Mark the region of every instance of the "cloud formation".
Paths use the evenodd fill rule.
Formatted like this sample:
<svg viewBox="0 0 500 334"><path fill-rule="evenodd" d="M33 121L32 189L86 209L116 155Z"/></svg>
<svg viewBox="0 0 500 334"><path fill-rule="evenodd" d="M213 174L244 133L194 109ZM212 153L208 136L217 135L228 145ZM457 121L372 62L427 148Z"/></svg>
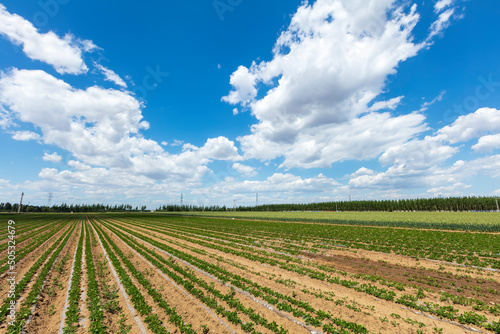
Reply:
<svg viewBox="0 0 500 334"><path fill-rule="evenodd" d="M416 6L397 5L391 0L348 1L338 0L319 0L312 4L304 2L292 18L290 25L278 38L273 50L273 60L254 63L249 67L241 66L231 75L230 82L232 89L223 101L249 109L259 122L251 127L251 134L239 137L245 158L269 160L284 156L282 167L290 168L297 167L305 168L328 167L338 161L353 159L362 160L376 157L391 146L401 145L426 129L424 116L417 113L395 116L380 110L394 110L402 100L403 96L373 103L383 92L388 76L395 74L399 64L429 45L427 41L414 42L413 30L420 18ZM434 29L441 31L444 27L444 19L441 27ZM439 8L451 6L444 3Z"/></svg>
<svg viewBox="0 0 500 334"><path fill-rule="evenodd" d="M40 135L37 133L30 131L16 131L12 133L12 138L15 140L23 141L38 140L40 139Z"/></svg>
<svg viewBox="0 0 500 334"><path fill-rule="evenodd" d="M59 163L62 161L62 157L57 154L57 152L55 152L51 154L45 153L44 152L44 156L41 158L45 161L53 162L55 163Z"/></svg>
<svg viewBox="0 0 500 334"><path fill-rule="evenodd" d="M155 180L191 179L198 180L209 170L206 165L215 160L237 161L241 159L233 142L224 137L209 138L201 148L186 143L182 152L176 155L168 153L156 141L144 138L141 131L149 128L149 123L143 120L142 111L142 104L126 92L94 86L83 90L75 88L43 71L14 69L0 77L0 102L10 113L10 117L18 122L30 124L41 130L42 136L27 132L20 132L13 136L20 140L39 139L45 144L55 145L71 153L76 159L69 165L79 172L65 171L57 174L60 181L69 176L87 179L88 173L120 175L125 172ZM56 178L54 171L40 173L41 178ZM93 167L104 167L104 172ZM92 166L90 170L80 166Z"/></svg>
<svg viewBox="0 0 500 334"><path fill-rule="evenodd" d="M124 88L127 88L127 84L125 82L120 76L110 69L107 68L98 63L94 63L94 66L105 75L105 80L115 83L115 84Z"/></svg>
<svg viewBox="0 0 500 334"><path fill-rule="evenodd" d="M241 164L242 163L234 163L232 166L232 168L238 172L246 177L253 177L257 175L257 171L253 167Z"/></svg>
<svg viewBox="0 0 500 334"><path fill-rule="evenodd" d="M77 41L73 35L68 34L61 38L51 31L44 33L40 33L36 27L30 22L18 15L9 13L4 5L0 4L0 34L6 37L13 43L22 47L25 54L31 59L41 61L53 66L56 71L61 74L67 73L72 74L80 74L85 73L89 70L82 57L82 50L86 52L91 51L97 47L90 41Z"/></svg>

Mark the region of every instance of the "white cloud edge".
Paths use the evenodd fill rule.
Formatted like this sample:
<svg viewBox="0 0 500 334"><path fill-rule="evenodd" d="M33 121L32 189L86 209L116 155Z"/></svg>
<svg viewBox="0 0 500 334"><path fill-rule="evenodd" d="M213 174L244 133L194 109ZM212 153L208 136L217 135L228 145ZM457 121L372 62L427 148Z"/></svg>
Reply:
<svg viewBox="0 0 500 334"><path fill-rule="evenodd" d="M61 74L83 74L87 73L88 69L82 57L82 52L88 52L97 48L93 42L77 40L73 35L67 34L61 38L51 31L44 33L40 33L32 23L18 15L9 13L4 5L0 3L0 34L6 37L14 44L22 47L25 55L31 59L41 61L53 66L56 71Z"/></svg>
<svg viewBox="0 0 500 334"><path fill-rule="evenodd" d="M45 161L56 163L60 163L62 161L62 157L56 152L49 154L45 152L43 157L41 158Z"/></svg>
<svg viewBox="0 0 500 334"><path fill-rule="evenodd" d="M108 81L112 82L119 86L123 88L127 88L127 85L123 79L117 74L112 70L103 66L103 65L94 62L94 66L105 76L105 80Z"/></svg>

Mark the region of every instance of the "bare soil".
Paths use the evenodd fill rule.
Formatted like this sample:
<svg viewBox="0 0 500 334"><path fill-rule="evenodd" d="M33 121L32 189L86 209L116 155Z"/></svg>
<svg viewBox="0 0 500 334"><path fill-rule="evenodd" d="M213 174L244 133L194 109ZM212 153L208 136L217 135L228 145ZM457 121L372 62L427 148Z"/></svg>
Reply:
<svg viewBox="0 0 500 334"><path fill-rule="evenodd" d="M386 317L392 314L400 315L405 319L411 319L433 327L449 329L449 333L455 333L466 332L463 328L446 322L416 314L410 310L406 310L398 304L381 300L359 292L336 285L332 285L277 268L265 265L252 261L181 240L180 241L190 247L181 248L176 244L179 240L138 227L132 228L151 237L159 241L164 242L173 241L168 245L212 263L216 263L226 269L283 293L294 294L319 309L328 310L333 314L341 314L343 319L363 324L370 330L384 333L404 332L415 332L417 327L410 325L403 321ZM407 278L414 275L439 279L442 285L454 282L459 286L463 283L464 287L479 284L475 282L468 282L466 278L451 278L432 269L437 264L430 262L425 264L432 264L431 268L416 268L406 267L402 264L391 264L368 258L367 254L363 254L363 258L336 253L336 251L330 251L330 256L307 253L302 254L318 265L326 264L335 266L336 270L342 270L351 273L363 273L373 275L378 275L386 279L407 284L417 282L409 282ZM309 293L303 293L302 290L306 290L326 294L333 292L336 300L346 298L354 303L358 303L362 312L356 312L344 307L340 307L332 302L328 302ZM439 294L428 294L427 298L423 300L439 303ZM279 278L282 282L287 280L296 282L293 288L276 283ZM188 248L195 248L202 249L210 255L205 256L189 251ZM483 289L490 288L498 288L498 282L482 283ZM480 297L485 301L495 301L495 295L475 296ZM391 321L397 321L397 329L393 324L380 320L387 318ZM226 263L215 260L209 256L225 258ZM439 291L457 292L448 287ZM419 283L428 289L435 288L424 283ZM473 296L473 291L465 290L468 296ZM456 305L461 312L466 309ZM231 261L239 266L230 265ZM341 250L340 253L350 253ZM249 268L245 270L238 267ZM267 276L267 281L262 279Z"/></svg>
<svg viewBox="0 0 500 334"><path fill-rule="evenodd" d="M202 249L212 255L220 256L226 260L231 260L243 266L247 266L248 270L243 270L227 264L223 262L212 259L209 255L205 256L192 252L173 244L169 244L169 246L176 248L211 263L214 263L241 276L277 291L286 294L290 296L295 295L298 299L309 302L309 304L319 310L328 311L334 315L340 317L345 320L362 324L370 330L375 328L382 333L393 333L395 328L391 325L385 332L383 329L385 324L381 322L379 318L373 314L367 315L368 311L373 305L377 310L381 307L375 302L384 302L375 298L346 288L335 286L278 268L265 265L252 261L215 250L182 241L192 247ZM363 309L357 312L350 309L345 306L336 304L303 292L302 290L327 293L333 292L336 300L343 299L347 300L349 305L356 305ZM171 237L144 230L149 236L158 235L152 238L162 242L167 242ZM287 280L297 282L297 286L293 288L277 283L276 280L286 281ZM391 305L391 312L387 314L401 312L399 305ZM286 321L284 327L290 330L287 325L292 321ZM385 309L380 315L384 315L389 310ZM405 322L399 326L403 326L409 327ZM408 315L408 318L413 318L414 315ZM272 312L267 311L266 317ZM298 321L304 321L301 319L295 319ZM295 333L292 329L289 333ZM134 230L141 230L139 227Z"/></svg>
<svg viewBox="0 0 500 334"><path fill-rule="evenodd" d="M66 298L67 285L69 279L75 250L77 246L80 233L80 223L76 227L66 246L61 253L51 272L47 276L44 288L41 294L31 322L26 327L26 333L38 333L57 334L59 331L59 327L61 320L61 311L63 310Z"/></svg>
<svg viewBox="0 0 500 334"><path fill-rule="evenodd" d="M112 221L120 226L136 231L139 235L138 242L164 259L174 262L226 295L234 289L235 297L247 308L251 308L270 322L274 321L292 334L322 332L322 327L305 326L305 319L290 312L277 310L275 305L270 305L263 296L255 297L228 282L224 282L198 268L172 256L142 240L142 235L182 252L219 267L281 294L307 303L316 310L325 311L336 317L365 326L370 333L416 333L419 329L426 333L433 333L440 329L444 333L470 333L471 329L463 325L410 309L394 302L381 299L369 294L282 268L211 248L227 237L238 239L238 234L218 232L210 239L205 239L203 228L193 229L188 233L176 230L175 225L155 226L178 236L168 236L158 231L151 231L143 221L139 227L130 222ZM469 268L399 255L344 248L314 250L314 243L296 243L303 248L302 252L294 257L302 261L296 264L302 268L313 269L341 279L352 280L394 292L397 299L404 294L415 295L419 289L425 292L425 297L420 297L418 303L433 303L443 306L452 306L461 313L472 311L487 317L488 321L499 321L498 317L484 311L473 310L472 306L455 305L450 301L441 300L442 293L483 301L489 306L500 302L500 273ZM192 295L182 286L177 284L131 248L100 221L100 227L162 296L197 333L204 333L205 324L211 334L244 333L240 326L232 324L229 320L208 307ZM27 333L58 333L72 264L80 230L79 225L60 256L59 263L66 255L68 259L60 271L53 270L49 275L32 321L27 328ZM133 305L129 295L124 297L118 289L119 283L113 274L94 229L89 225L92 238L91 245L94 264L97 272L102 302L116 300L117 308L103 307L107 333L120 333L119 322L123 314L126 319L124 325L130 326L132 334L140 334L138 326L126 303ZM123 266L136 286L170 333L180 333L179 329L171 323L165 313L120 260ZM287 253L286 244L270 235L266 236L252 245L245 252L261 256L273 257L270 245L283 247L279 252ZM77 334L87 333L90 323L86 297L87 281L84 252L82 275L80 325ZM27 269L45 249L51 245L63 231L59 231L52 239L20 262ZM246 239L223 245L231 250L240 251L242 246L248 247ZM400 291L386 283L403 283L405 290ZM254 329L267 334L273 331L257 324ZM234 310L225 300L216 301L227 310ZM244 323L251 321L247 315L237 312ZM488 333L483 326L470 325L484 333ZM200 286L195 286L207 295L211 295L208 290ZM190 236L191 241L182 240L180 236ZM111 299L105 291L116 292ZM323 324L331 324L330 320L323 320ZM200 240L208 245L199 245ZM369 278L377 277L376 282ZM7 293L2 290L0 296ZM0 328L1 334L6 328Z"/></svg>
<svg viewBox="0 0 500 334"><path fill-rule="evenodd" d="M89 228L91 236L91 244L94 263L96 270L97 277L102 302L104 303L109 300L103 296L104 289L109 289L116 292L117 295L115 299L118 303L119 307L119 311L115 312L109 308L103 307L104 317L104 324L106 325L108 333L119 333L119 321L122 313L125 314L126 319L125 326L131 326L130 334L141 334L133 318L136 315L130 313L124 298L118 288L119 284L112 272L109 264L104 255L104 251L97 239L98 237L91 226L89 224Z"/></svg>

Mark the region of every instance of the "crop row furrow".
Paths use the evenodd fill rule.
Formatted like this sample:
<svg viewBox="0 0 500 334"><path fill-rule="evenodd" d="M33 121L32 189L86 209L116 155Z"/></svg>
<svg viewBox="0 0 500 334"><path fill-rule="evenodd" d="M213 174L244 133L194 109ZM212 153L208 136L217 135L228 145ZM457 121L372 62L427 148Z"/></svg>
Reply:
<svg viewBox="0 0 500 334"><path fill-rule="evenodd" d="M30 293L28 295L23 301L20 309L16 315L16 319L13 324L9 325L8 334L15 334L20 333L31 315L33 306L35 305L44 287L46 278L53 267L64 247L66 246L76 227L74 223L71 228L57 248L38 274L37 279L31 287Z"/></svg>
<svg viewBox="0 0 500 334"><path fill-rule="evenodd" d="M135 234L136 236L178 257L192 265L205 271L223 282L229 282L235 287L249 293L255 297L261 298L281 311L285 311L291 313L295 317L303 319L308 324L318 327L323 326L322 321L327 319L340 326L344 326L356 333L367 333L367 331L363 326L348 322L342 320L320 310L316 310L307 303L279 293L228 271L216 265L214 265L167 246L163 243L159 243L149 238Z"/></svg>
<svg viewBox="0 0 500 334"><path fill-rule="evenodd" d="M105 226L116 234L125 242L177 283L182 286L190 293L209 307L215 310L217 314L227 318L230 322L241 327L245 332L260 333L253 329L253 326L260 325L276 333L281 334L289 333L284 328L280 326L275 322L270 322L251 308L246 308L239 299L235 298L234 291L224 294L215 288L214 286L199 278L193 273L176 264L174 259L166 260L161 256L151 251L131 238L106 224ZM244 314L250 318L253 322L245 322L239 317L237 312ZM236 311L229 311L217 300L222 301ZM207 291L207 293L202 292Z"/></svg>
<svg viewBox="0 0 500 334"><path fill-rule="evenodd" d="M4 300L0 309L0 324L6 320L6 316L10 313L12 309L12 305L16 306L15 305L20 296L24 291L36 272L49 256L56 248L69 234L71 227L60 236L58 240L53 243L37 260L30 268L25 274L21 280L16 283L15 287L14 292L9 294L9 296Z"/></svg>

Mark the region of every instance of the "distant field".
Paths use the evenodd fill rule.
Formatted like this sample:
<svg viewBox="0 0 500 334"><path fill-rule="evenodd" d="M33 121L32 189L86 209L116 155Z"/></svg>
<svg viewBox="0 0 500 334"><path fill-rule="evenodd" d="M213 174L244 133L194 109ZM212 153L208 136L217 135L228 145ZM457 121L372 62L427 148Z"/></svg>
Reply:
<svg viewBox="0 0 500 334"><path fill-rule="evenodd" d="M308 222L359 225L382 226L422 228L462 230L500 232L500 213L492 212L237 212L205 212L161 213L165 214L187 215L200 216L245 219L258 219L296 222L297 221Z"/></svg>

